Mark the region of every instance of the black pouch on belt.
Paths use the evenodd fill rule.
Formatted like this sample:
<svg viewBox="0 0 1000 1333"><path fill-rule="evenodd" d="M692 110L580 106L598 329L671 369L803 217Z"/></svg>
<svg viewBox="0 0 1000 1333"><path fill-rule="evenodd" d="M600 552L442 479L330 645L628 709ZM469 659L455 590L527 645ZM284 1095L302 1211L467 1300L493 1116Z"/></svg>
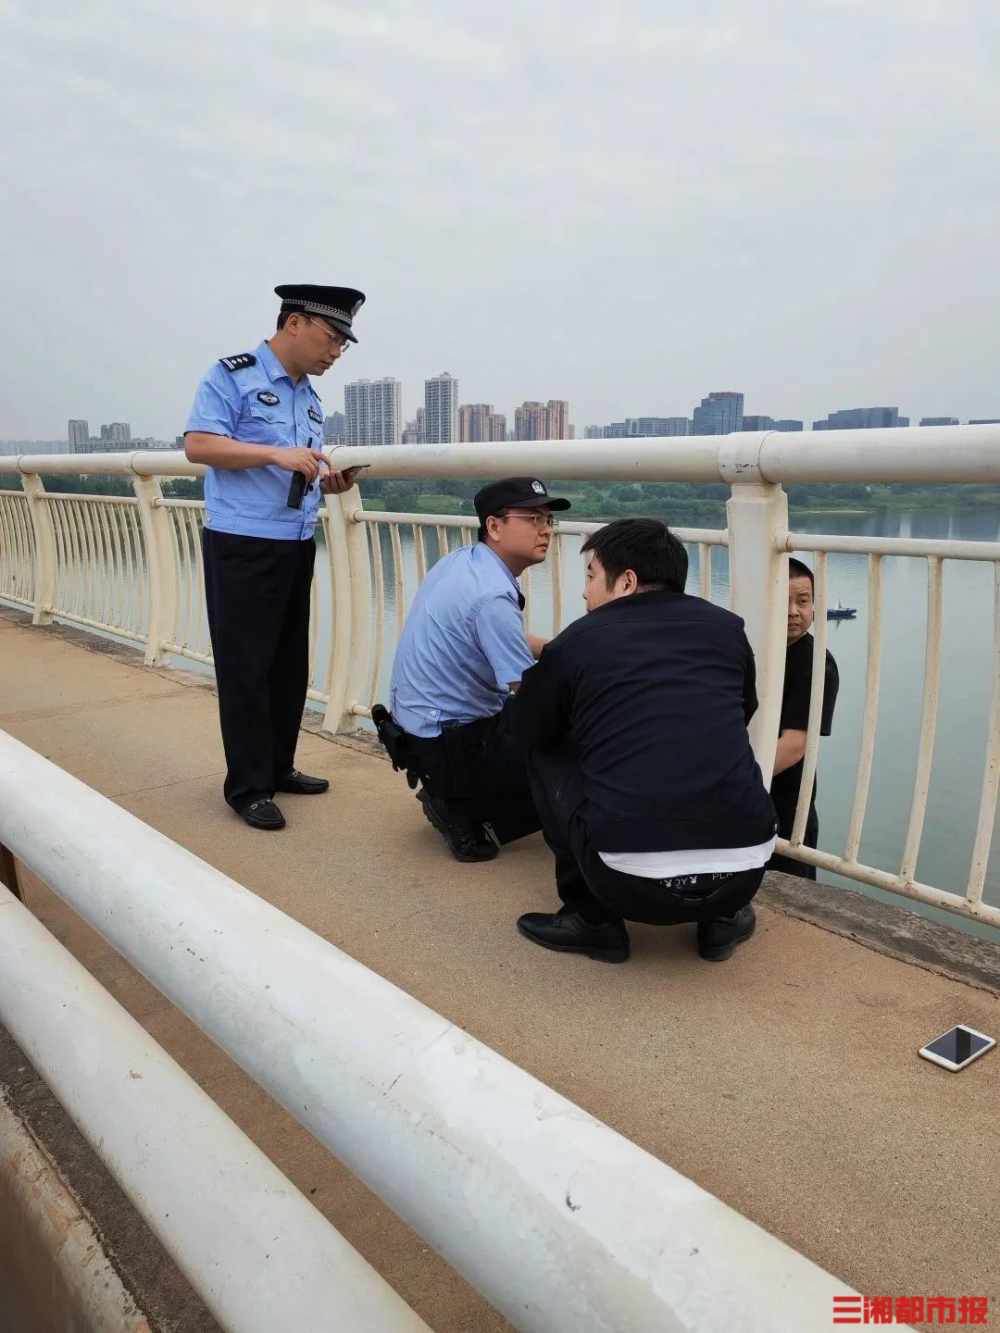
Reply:
<svg viewBox="0 0 1000 1333"><path fill-rule="evenodd" d="M372 707L371 716L380 740L388 755L395 771L404 771L410 790L415 789L418 781L417 758L414 752L409 734L402 729L383 705L377 704Z"/></svg>

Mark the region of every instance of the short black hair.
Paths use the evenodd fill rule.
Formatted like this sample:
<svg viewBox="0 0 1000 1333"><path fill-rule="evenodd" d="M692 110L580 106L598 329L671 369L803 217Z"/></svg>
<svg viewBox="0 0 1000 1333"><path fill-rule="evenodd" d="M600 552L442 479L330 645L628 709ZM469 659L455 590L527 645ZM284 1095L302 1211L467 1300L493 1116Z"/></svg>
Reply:
<svg viewBox="0 0 1000 1333"><path fill-rule="evenodd" d="M803 562L791 556L788 563L788 576L790 580L794 578L807 577L814 591L814 578L813 571Z"/></svg>
<svg viewBox="0 0 1000 1333"><path fill-rule="evenodd" d="M312 318L304 310L291 309L279 312L276 324L276 330L281 331L285 326L289 318L293 315L298 315L306 319Z"/></svg>
<svg viewBox="0 0 1000 1333"><path fill-rule="evenodd" d="M656 519L635 517L616 520L601 528L587 539L582 548L582 553L591 553L602 565L609 589L626 570L633 569L640 587L663 587L678 594L684 591L688 573L688 557L685 547L666 525Z"/></svg>

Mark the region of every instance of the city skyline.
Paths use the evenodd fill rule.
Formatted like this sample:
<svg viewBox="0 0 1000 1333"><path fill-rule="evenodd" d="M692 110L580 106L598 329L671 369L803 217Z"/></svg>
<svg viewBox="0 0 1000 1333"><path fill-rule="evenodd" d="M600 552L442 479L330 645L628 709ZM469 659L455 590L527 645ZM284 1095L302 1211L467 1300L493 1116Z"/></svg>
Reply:
<svg viewBox="0 0 1000 1333"><path fill-rule="evenodd" d="M459 403L460 380L447 373L425 380L425 403L435 402L433 411L454 422L454 442L501 442L509 439L572 439L665 437L753 430L797 431L909 426L913 420L892 406L833 409L825 417L809 421L744 413L745 393L732 391L710 391L692 411L691 417L669 416L625 417L616 422L578 424L569 421L569 403L565 400L524 400L513 414L514 429L507 430L507 416L491 403ZM414 420L404 421L401 381L387 376L375 381L350 381L344 385L345 412L334 409L325 414L324 437L339 443L371 445L427 442L426 407L417 408ZM69 418L66 438L44 437L35 442L47 445L68 443L68 452L92 452L101 448L118 450L132 443L161 445L166 442L153 436L132 437L130 423L114 422L100 426L100 437L91 436L87 419ZM961 425L962 418L951 416L920 417L919 427ZM549 434L549 411L555 408L563 435ZM1000 424L1000 417L966 418L965 424ZM17 444L16 440L0 437L0 445ZM182 447L183 436L175 435L174 447Z"/></svg>

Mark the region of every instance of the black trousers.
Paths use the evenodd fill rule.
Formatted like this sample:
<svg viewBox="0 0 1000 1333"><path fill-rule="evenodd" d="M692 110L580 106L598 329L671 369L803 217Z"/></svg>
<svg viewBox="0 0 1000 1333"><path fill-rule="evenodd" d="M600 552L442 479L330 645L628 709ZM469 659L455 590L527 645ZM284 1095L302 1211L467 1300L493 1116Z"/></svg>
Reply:
<svg viewBox="0 0 1000 1333"><path fill-rule="evenodd" d="M414 738L422 784L430 795L445 802L450 812L491 826L499 842L505 844L538 831L541 826L529 786L524 754L511 732L509 709L505 708L492 718L456 728L448 734L430 740Z"/></svg>
<svg viewBox="0 0 1000 1333"><path fill-rule="evenodd" d="M787 874L815 881L817 877L816 867L775 853L769 861L767 869L780 871ZM787 839L791 837L795 814L794 807L787 809L777 801L775 803L778 816L778 836ZM808 813L802 845L814 848L818 847L818 816L814 802Z"/></svg>
<svg viewBox="0 0 1000 1333"><path fill-rule="evenodd" d="M225 800L237 811L257 800L272 798L278 783L294 769L294 755L308 684L310 591L315 557L315 542L246 537L204 529L203 546L207 611L215 664L222 735L228 771L224 787Z"/></svg>
<svg viewBox="0 0 1000 1333"><path fill-rule="evenodd" d="M624 874L604 864L595 848L584 815L584 799L581 774L574 750L569 746L549 751L532 751L528 761L528 773L545 840L555 856L557 890L564 906L593 924L631 922L666 925L706 921L729 916L751 902L762 882L764 869L718 874L711 873L657 880Z"/></svg>

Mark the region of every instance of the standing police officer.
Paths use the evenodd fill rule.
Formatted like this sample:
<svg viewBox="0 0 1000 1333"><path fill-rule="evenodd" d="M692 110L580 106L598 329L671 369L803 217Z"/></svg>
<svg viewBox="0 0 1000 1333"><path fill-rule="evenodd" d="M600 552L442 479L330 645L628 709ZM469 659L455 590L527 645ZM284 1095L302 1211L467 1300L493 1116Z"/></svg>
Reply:
<svg viewBox="0 0 1000 1333"><path fill-rule="evenodd" d="M208 466L205 485L206 516L203 543L207 611L215 663L222 733L228 771L224 787L225 800L252 828L280 830L286 821L272 799L277 791L306 795L327 791L329 782L297 772L293 757L308 685L308 630L315 547L313 536L321 492L341 493L353 486L353 471L333 472L322 454L323 408L307 376L324 374L355 339L351 325L365 295L351 288L284 284L274 290L281 300L276 334L251 352L222 358L201 380L184 434L187 459Z"/></svg>

